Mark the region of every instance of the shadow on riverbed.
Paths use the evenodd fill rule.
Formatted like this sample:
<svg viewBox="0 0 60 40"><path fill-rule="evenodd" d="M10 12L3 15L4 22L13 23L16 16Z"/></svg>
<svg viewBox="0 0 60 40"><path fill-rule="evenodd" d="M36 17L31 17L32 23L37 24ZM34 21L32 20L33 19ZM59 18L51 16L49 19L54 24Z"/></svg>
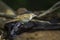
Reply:
<svg viewBox="0 0 60 40"><path fill-rule="evenodd" d="M29 32L41 31L42 30L43 31L52 30L50 31L55 30L60 30L60 24L55 23L55 24L42 23L38 22L31 22L27 23L21 26L18 31L17 33L20 34L20 33Z"/></svg>

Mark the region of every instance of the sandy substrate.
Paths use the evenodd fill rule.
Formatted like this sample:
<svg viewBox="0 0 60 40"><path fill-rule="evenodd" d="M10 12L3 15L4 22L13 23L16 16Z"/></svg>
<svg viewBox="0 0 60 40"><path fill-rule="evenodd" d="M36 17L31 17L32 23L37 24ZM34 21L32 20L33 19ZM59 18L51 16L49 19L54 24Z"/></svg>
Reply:
<svg viewBox="0 0 60 40"><path fill-rule="evenodd" d="M28 33L27 32L23 33L22 34L17 36L15 39L16 40L60 40L60 31L54 30L56 31L39 31Z"/></svg>

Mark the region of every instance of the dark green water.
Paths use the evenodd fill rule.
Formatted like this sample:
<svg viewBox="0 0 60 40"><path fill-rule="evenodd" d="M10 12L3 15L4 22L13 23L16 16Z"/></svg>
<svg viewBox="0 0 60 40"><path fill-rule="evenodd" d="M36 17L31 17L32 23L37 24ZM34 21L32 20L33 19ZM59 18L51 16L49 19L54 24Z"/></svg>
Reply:
<svg viewBox="0 0 60 40"><path fill-rule="evenodd" d="M9 5L11 7L16 10L17 8L24 7L29 9L30 10L42 10L47 9L52 6L52 5L58 1L60 1L60 0L2 0Z"/></svg>

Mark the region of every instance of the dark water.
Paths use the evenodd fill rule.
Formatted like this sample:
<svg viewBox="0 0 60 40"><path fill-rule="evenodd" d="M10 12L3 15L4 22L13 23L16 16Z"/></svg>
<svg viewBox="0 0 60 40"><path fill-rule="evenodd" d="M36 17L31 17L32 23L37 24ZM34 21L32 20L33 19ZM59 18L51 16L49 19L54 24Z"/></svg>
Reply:
<svg viewBox="0 0 60 40"><path fill-rule="evenodd" d="M44 10L49 8L58 1L60 0L3 0L4 2L8 4L11 8L16 9L21 8L19 7L24 7L29 9L30 10Z"/></svg>

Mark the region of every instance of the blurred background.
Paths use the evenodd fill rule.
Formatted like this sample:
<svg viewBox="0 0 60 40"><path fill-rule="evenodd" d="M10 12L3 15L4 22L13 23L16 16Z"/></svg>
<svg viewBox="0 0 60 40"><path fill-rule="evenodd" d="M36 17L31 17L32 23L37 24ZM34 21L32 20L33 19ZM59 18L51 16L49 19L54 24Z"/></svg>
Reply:
<svg viewBox="0 0 60 40"><path fill-rule="evenodd" d="M12 8L16 10L17 9L21 7L24 7L28 9L29 10L34 10L32 11L37 10L44 10L49 8L55 3L60 0L1 0L3 1Z"/></svg>

